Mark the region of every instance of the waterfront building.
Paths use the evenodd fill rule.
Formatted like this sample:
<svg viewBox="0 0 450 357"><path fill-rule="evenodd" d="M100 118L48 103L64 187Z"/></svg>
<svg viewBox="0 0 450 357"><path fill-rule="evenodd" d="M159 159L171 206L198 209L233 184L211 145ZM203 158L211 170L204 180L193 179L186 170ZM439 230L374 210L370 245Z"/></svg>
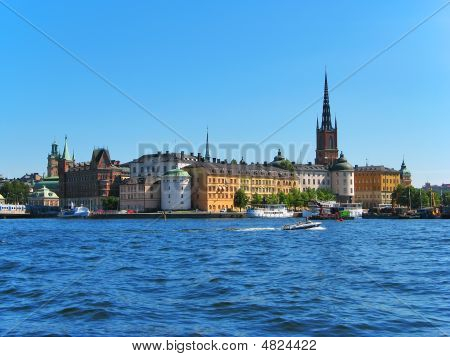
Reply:
<svg viewBox="0 0 450 357"><path fill-rule="evenodd" d="M120 165L120 162L110 158L109 150L104 148L94 149L90 162L76 163L74 158L69 156L67 137L63 154L59 162L59 177L62 206L66 207L70 206L72 202L77 206L83 205L91 210L97 210L102 208L102 200L110 196L119 197L119 187L122 179L129 176L129 170L125 167Z"/></svg>
<svg viewBox="0 0 450 357"><path fill-rule="evenodd" d="M137 159L129 163L130 169L130 176L133 177L147 177L145 176L161 177L170 170L180 169L200 160L201 155L194 156L193 153L187 156L183 150L181 153L171 153L167 150L165 153L159 152L155 154L144 155Z"/></svg>
<svg viewBox="0 0 450 357"><path fill-rule="evenodd" d="M354 178L355 186L355 201L363 204L363 208L369 208L376 207L382 204L392 204L392 193L400 183L400 172L396 170L381 165L377 166L371 166L367 165L365 166L355 166L355 180Z"/></svg>
<svg viewBox="0 0 450 357"><path fill-rule="evenodd" d="M151 176L144 177L132 177L122 180L120 187L120 210L131 210L137 212L152 212L160 210L161 204L161 179Z"/></svg>
<svg viewBox="0 0 450 357"><path fill-rule="evenodd" d="M407 187L411 186L412 184L412 176L410 171L408 170L406 165L404 159L403 160L399 173L400 171L400 178L401 184Z"/></svg>
<svg viewBox="0 0 450 357"><path fill-rule="evenodd" d="M247 165L242 160L240 164L232 164L225 162L218 162L214 157L211 162L200 161L184 168L191 176L192 188L192 208L204 211L217 212L223 210L234 210L234 196L236 191L240 188L244 190L248 197L258 194L264 197L281 192L288 193L294 188L298 188L298 182L295 177L295 173L267 164L253 164Z"/></svg>
<svg viewBox="0 0 450 357"><path fill-rule="evenodd" d="M120 210L132 210L140 212L148 212L157 211L162 208L162 202L161 181L165 174L173 170L179 170L194 163L204 159L199 153L196 157L192 152L189 156L183 150L179 153L171 153L167 151L165 153L159 152L155 154L144 155L137 159L129 163L130 171L130 178L126 180L122 181L120 188Z"/></svg>
<svg viewBox="0 0 450 357"><path fill-rule="evenodd" d="M5 198L0 194L0 204L5 204L6 202Z"/></svg>
<svg viewBox="0 0 450 357"><path fill-rule="evenodd" d="M58 195L50 190L44 186L30 194L28 200L28 204L31 206L54 207L59 207L60 202L59 199Z"/></svg>
<svg viewBox="0 0 450 357"><path fill-rule="evenodd" d="M334 128L332 123L331 116L329 96L327 75L325 72L325 80L323 104L322 121L319 127L319 119L317 118L316 136L317 140L316 151L316 159L315 161L316 165L320 165L331 166L338 158L338 135L337 120L335 116Z"/></svg>
<svg viewBox="0 0 450 357"><path fill-rule="evenodd" d="M180 169L176 169L166 172L163 176L161 182L161 209L165 211L190 210L191 208L191 178L188 172Z"/></svg>
<svg viewBox="0 0 450 357"><path fill-rule="evenodd" d="M332 191L336 196L336 201L340 203L352 203L355 195L354 168L348 161L342 152L339 158L330 169L332 179L331 182Z"/></svg>
<svg viewBox="0 0 450 357"><path fill-rule="evenodd" d="M331 190L331 182L330 171L326 166L322 165L317 165L310 163L306 164L297 164L293 167L295 167L296 179L297 179L300 190L305 191L309 189L326 189Z"/></svg>

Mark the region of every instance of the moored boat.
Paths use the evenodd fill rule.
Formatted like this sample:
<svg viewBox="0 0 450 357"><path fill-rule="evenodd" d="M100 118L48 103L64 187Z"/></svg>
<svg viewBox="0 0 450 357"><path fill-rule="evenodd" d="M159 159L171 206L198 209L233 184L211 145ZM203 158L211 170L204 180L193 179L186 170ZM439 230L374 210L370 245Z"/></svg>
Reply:
<svg viewBox="0 0 450 357"><path fill-rule="evenodd" d="M294 217L294 212L287 209L286 205L262 205L260 206L256 206L252 207L247 210L247 217L254 218L290 218Z"/></svg>
<svg viewBox="0 0 450 357"><path fill-rule="evenodd" d="M60 218L85 218L89 217L90 213L90 210L86 207L82 206L78 207L74 207L73 203L70 209L61 211L58 216Z"/></svg>

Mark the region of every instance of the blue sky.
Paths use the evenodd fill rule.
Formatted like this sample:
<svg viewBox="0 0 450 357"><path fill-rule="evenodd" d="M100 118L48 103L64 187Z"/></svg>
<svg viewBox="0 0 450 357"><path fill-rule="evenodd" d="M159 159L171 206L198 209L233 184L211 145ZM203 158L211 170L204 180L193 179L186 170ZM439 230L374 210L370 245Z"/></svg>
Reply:
<svg viewBox="0 0 450 357"><path fill-rule="evenodd" d="M330 87L334 86L365 62L446 2L433 0L425 1L366 2L356 1L116 1L24 1L8 0L8 4L139 102L197 147L204 142L206 126L210 128L211 141L216 145L258 143L322 95L324 70L327 65ZM0 157L0 173L9 177L21 176L26 172L44 172L51 143L55 138L61 145L66 133L78 161L89 160L93 146L108 146L114 159L125 162L137 157L139 143L150 143L158 147L179 144L182 139L96 77L64 52L4 7L0 5L0 116L2 149ZM404 154L416 185L429 181L438 184L450 181L450 162L448 144L450 123L448 111L450 88L450 5L420 28L330 94L332 115L337 114L339 125L339 145L352 164L379 164L399 168ZM319 102L272 137L266 144L310 146L305 162L314 159L316 115L322 113Z"/></svg>

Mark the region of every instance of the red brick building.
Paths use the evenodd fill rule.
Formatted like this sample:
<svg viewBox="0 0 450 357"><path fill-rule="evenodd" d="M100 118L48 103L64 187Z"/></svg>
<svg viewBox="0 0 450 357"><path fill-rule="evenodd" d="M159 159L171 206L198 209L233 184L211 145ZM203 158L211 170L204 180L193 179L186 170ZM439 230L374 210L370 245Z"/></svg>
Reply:
<svg viewBox="0 0 450 357"><path fill-rule="evenodd" d="M72 201L76 207L82 205L92 210L102 209L102 200L110 196L119 197L119 189L121 181L123 177L128 177L128 170L120 165L120 161L111 160L110 155L108 150L103 148L94 150L90 162L80 163L75 163L75 160L65 153L69 151L68 150L66 141L64 152L59 162L60 197L61 201L61 206L66 207L70 206Z"/></svg>

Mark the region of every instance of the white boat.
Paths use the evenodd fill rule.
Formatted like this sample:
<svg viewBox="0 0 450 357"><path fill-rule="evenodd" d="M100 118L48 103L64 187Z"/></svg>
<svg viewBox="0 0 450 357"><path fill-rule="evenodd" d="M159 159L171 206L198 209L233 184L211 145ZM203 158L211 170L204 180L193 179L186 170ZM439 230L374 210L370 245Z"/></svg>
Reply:
<svg viewBox="0 0 450 357"><path fill-rule="evenodd" d="M340 205L340 210L347 211L349 212L349 217L356 218L362 218L363 214L363 210L362 205L361 203L346 203Z"/></svg>
<svg viewBox="0 0 450 357"><path fill-rule="evenodd" d="M300 221L296 223L291 225L287 225L283 226L282 230L307 230L309 229L321 227L322 223L320 222L314 222L307 220L305 221Z"/></svg>
<svg viewBox="0 0 450 357"><path fill-rule="evenodd" d="M282 205L267 205L255 206L247 210L247 216L251 218L291 218L294 216L294 212L287 209L286 205Z"/></svg>
<svg viewBox="0 0 450 357"><path fill-rule="evenodd" d="M74 203L71 203L71 208L67 210L63 210L59 213L58 217L61 218L85 218L89 216L90 214L90 210L82 205L79 207L74 207Z"/></svg>

